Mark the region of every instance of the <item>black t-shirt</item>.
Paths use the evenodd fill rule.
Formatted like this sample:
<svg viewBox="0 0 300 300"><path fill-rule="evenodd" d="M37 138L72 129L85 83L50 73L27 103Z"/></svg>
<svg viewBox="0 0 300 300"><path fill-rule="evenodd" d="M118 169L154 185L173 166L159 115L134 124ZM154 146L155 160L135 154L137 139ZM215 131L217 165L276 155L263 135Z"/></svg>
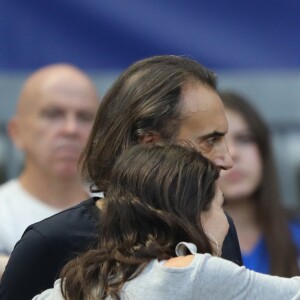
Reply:
<svg viewBox="0 0 300 300"><path fill-rule="evenodd" d="M28 300L45 289L52 288L54 282L59 276L60 271L67 262L86 250L92 248L96 245L99 234L98 226L100 215L100 211L94 203L100 198L94 197L85 201L78 205L57 214L42 221L29 226L24 233L21 239L16 245L13 251L0 283L0 300ZM242 266L242 259L236 232L231 218L228 218L230 226L229 231L223 244L222 253L222 257L230 260Z"/></svg>

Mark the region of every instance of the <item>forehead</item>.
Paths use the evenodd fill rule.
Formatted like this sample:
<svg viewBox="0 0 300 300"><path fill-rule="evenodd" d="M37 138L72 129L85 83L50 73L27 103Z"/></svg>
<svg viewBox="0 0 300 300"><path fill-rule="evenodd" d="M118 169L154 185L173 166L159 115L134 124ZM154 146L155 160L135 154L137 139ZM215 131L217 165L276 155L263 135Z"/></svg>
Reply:
<svg viewBox="0 0 300 300"><path fill-rule="evenodd" d="M225 108L225 111L226 117L228 121L229 133L231 132L240 131L250 131L250 129L246 121L242 115L238 112L234 110Z"/></svg>
<svg viewBox="0 0 300 300"><path fill-rule="evenodd" d="M41 109L47 107L57 107L63 109L86 110L94 110L97 108L98 102L97 96L94 90L90 89L86 86L81 84L76 84L76 82L61 82L54 84L50 85L46 85L42 87L36 102L36 107Z"/></svg>
<svg viewBox="0 0 300 300"><path fill-rule="evenodd" d="M224 107L220 98L217 93L208 86L204 85L200 82L192 82L187 84L182 88L181 101L181 129L191 130L197 132L202 135L211 134L209 133L215 132L226 133L228 125L225 113Z"/></svg>

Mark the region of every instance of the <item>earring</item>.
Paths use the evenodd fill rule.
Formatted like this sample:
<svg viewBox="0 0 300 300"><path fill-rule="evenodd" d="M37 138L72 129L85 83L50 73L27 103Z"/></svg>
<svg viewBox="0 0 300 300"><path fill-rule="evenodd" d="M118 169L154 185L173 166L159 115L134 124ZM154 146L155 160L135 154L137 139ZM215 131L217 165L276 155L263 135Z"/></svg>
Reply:
<svg viewBox="0 0 300 300"><path fill-rule="evenodd" d="M208 238L214 242L216 246L216 250L215 253L216 251L216 256L219 257L221 256L221 253L219 245L215 237L209 233L208 232L204 232L207 236Z"/></svg>

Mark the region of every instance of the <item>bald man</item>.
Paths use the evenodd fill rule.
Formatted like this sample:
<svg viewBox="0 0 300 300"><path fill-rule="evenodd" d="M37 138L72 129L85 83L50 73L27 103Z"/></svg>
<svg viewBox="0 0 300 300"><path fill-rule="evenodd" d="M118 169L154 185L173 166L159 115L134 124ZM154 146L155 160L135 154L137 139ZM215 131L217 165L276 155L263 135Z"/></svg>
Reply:
<svg viewBox="0 0 300 300"><path fill-rule="evenodd" d="M87 140L98 105L98 97L96 89L90 79L81 71L72 65L58 64L45 67L32 74L25 83L21 92L15 115L8 125L8 132L15 145L24 153L24 168L19 178L10 180L0 187L0 276L11 252L15 244L20 238L27 226L48 217L85 199L88 195L88 189L81 181L77 165L81 151Z"/></svg>

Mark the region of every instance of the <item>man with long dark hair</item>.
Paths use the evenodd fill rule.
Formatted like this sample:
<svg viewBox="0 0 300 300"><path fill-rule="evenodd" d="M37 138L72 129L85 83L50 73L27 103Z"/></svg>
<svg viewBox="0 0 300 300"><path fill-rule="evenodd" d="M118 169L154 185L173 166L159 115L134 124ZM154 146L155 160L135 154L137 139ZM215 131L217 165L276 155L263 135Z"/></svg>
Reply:
<svg viewBox="0 0 300 300"><path fill-rule="evenodd" d="M227 132L227 121L222 103L216 91L216 81L215 75L197 62L193 60L178 56L156 56L136 62L121 74L101 101L91 135L82 157L83 173L87 179L93 183L93 190L105 193L110 179L112 169L118 156L126 149L132 145L140 143L156 143L162 140L166 140L170 142L188 141L217 166L219 170L231 168L232 162L224 137ZM92 198L79 205L29 227L15 248L2 280L0 288L0 299L29 299L42 290L52 287L55 280L64 264L85 250L93 248L97 244L100 202L99 198ZM241 255L234 225L229 218L230 229L223 246L222 256L238 264L242 264Z"/></svg>

